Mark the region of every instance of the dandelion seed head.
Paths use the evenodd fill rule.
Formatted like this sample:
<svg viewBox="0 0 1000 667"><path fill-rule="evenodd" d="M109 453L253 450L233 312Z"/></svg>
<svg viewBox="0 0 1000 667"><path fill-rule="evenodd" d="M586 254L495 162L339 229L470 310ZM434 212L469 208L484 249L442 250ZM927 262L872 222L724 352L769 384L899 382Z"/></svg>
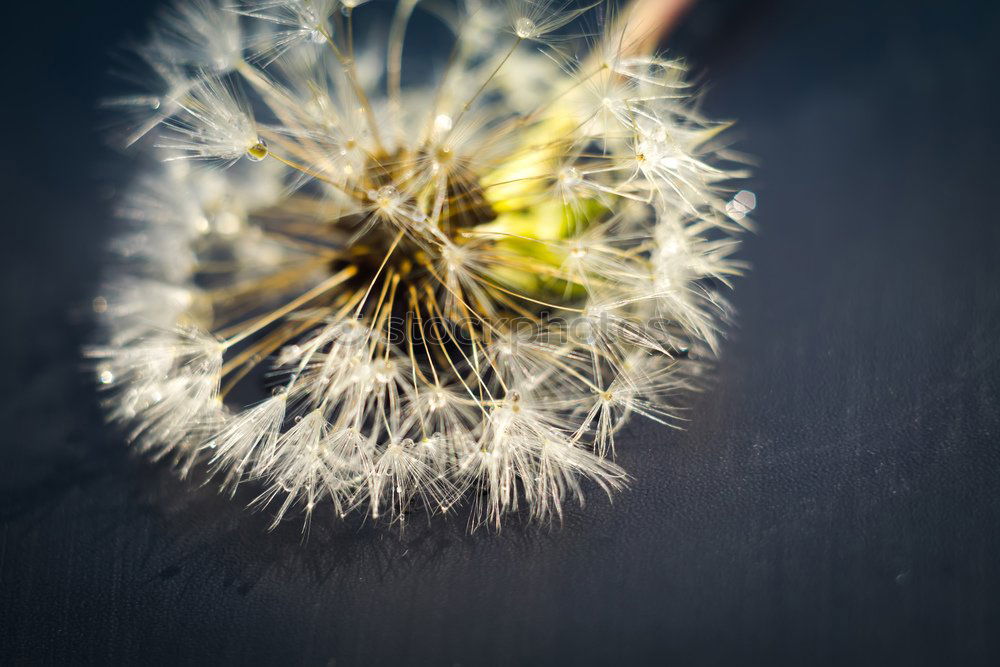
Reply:
<svg viewBox="0 0 1000 667"><path fill-rule="evenodd" d="M261 490L254 504L272 508L276 523L298 513L309 517L330 506L338 518L356 510L402 522L417 507L444 512L470 503L474 522L499 525L506 513L522 510L537 520L560 518L566 501L581 500L586 484L611 494L625 484L625 472L613 462L618 430L634 415L674 428L680 424L675 402L701 370L695 361L717 351L730 310L724 293L746 266L733 256L757 202L753 193L732 186L743 170L715 137L725 128L699 115L680 63L631 47L615 17L594 37L574 38L575 22L593 6L568 0L463 0L457 13L440 15L455 32L440 74L423 79L412 74L413 59L430 57L403 49L414 2L402 0L386 41L354 19L375 6L356 0L177 0L154 30L140 58L157 73L149 89L118 105L142 114L129 140L161 159L141 172L118 208L124 229L110 246L115 263L91 306L102 335L87 351L109 420L120 425L136 448L173 461L183 476L201 467L228 491L249 482Z"/></svg>

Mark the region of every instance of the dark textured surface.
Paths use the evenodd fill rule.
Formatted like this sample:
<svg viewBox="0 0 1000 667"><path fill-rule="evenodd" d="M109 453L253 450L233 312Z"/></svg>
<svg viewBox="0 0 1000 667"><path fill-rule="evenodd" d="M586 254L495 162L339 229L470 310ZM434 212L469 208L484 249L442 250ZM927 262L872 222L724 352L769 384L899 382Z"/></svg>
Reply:
<svg viewBox="0 0 1000 667"><path fill-rule="evenodd" d="M740 315L711 391L693 399L690 429L669 434L638 422L621 438L621 463L635 475L633 487L610 503L598 497L551 530L511 525L501 534L466 534L462 522L414 522L405 533L362 526L325 529L321 518L304 544L295 524L267 533L267 517L248 514L212 491L175 481L165 469L136 460L102 427L76 360L82 329L67 313L93 286L97 250L108 232L108 207L98 185L115 175L115 156L98 139L95 100L106 92L107 51L150 12L146 3L63 1L5 12L3 196L0 457L0 663L163 662L355 664L995 664L1000 658L1000 473L998 381L1000 318L1000 242L996 199L998 10L969 2L703 2L675 42L707 75L709 112L740 119L741 148L757 156L760 234L748 240L744 254L756 267L734 295Z"/></svg>

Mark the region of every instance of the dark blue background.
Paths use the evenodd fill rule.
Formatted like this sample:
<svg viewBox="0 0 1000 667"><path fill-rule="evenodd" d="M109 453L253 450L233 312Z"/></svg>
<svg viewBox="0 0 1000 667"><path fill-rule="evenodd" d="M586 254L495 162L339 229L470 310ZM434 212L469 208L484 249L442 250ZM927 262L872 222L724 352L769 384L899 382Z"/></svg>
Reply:
<svg viewBox="0 0 1000 667"><path fill-rule="evenodd" d="M689 430L677 434L637 422L621 437L620 462L636 476L632 489L610 503L598 497L551 530L511 524L500 534L467 534L461 521L412 522L405 532L355 525L329 528L320 518L304 544L295 523L267 533L268 517L247 513L212 490L176 481L166 469L134 459L100 421L91 389L76 360L86 327L73 319L72 307L88 300L110 228L108 185L124 177L126 163L102 142L97 100L111 93L109 51L144 23L152 2L56 0L4 8L0 160L0 299L0 664L65 663L550 664L996 664L1000 659L1000 405L998 401L1000 274L997 55L1000 15L994 2L703 0L672 43L711 83L705 106L712 115L739 119L740 148L758 157L759 232L742 253L756 267L734 294L740 321L726 346L714 389L693 399Z"/></svg>

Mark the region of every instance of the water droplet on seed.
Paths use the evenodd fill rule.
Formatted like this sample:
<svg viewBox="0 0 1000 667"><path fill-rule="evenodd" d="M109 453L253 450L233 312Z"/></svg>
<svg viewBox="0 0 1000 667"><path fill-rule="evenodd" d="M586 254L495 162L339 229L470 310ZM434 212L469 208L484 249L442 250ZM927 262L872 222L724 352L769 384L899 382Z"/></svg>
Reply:
<svg viewBox="0 0 1000 667"><path fill-rule="evenodd" d="M735 194L732 200L726 204L726 210L729 216L735 220L741 220L753 211L757 206L756 196L753 192L746 190L741 190Z"/></svg>
<svg viewBox="0 0 1000 667"><path fill-rule="evenodd" d="M533 36L536 30L536 24L532 19L525 17L519 17L514 23L515 34L522 39L526 39Z"/></svg>
<svg viewBox="0 0 1000 667"><path fill-rule="evenodd" d="M248 148L247 152L247 156L251 161L258 162L264 159L268 154L268 149L266 143L263 139L258 139L257 143Z"/></svg>
<svg viewBox="0 0 1000 667"><path fill-rule="evenodd" d="M394 186L386 185L381 187L376 191L369 192L369 197L382 207L393 202L398 197L398 191Z"/></svg>
<svg viewBox="0 0 1000 667"><path fill-rule="evenodd" d="M434 124L436 129L440 131L448 131L452 129L453 125L453 120L449 114L439 114L435 119Z"/></svg>

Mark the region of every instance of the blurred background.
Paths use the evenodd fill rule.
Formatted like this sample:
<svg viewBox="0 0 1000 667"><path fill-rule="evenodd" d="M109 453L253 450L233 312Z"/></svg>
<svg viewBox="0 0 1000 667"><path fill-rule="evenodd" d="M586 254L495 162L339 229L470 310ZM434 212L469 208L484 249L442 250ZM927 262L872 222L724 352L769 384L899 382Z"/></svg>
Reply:
<svg viewBox="0 0 1000 667"><path fill-rule="evenodd" d="M1000 660L1000 307L1000 227L996 167L1000 138L1000 8L996 2L733 0L697 1L665 46L688 60L707 85L704 107L711 117L737 119L738 148L760 160L749 188L757 194L759 228L741 254L755 266L733 295L739 314L711 390L691 400L693 421L683 433L634 422L621 437L619 461L636 479L612 504L598 494L551 529L510 523L502 533L467 533L463 521L411 521L405 532L362 524L315 525L305 541L295 521L268 533L269 518L131 456L118 435L103 426L78 353L88 325L78 314L96 286L102 249L110 233L114 188L128 178L129 162L105 142L99 102L120 89L109 73L115 48L141 33L159 3L135 0L53 0L4 6L0 251L0 664L223 663L492 665L497 664L998 664Z"/></svg>

